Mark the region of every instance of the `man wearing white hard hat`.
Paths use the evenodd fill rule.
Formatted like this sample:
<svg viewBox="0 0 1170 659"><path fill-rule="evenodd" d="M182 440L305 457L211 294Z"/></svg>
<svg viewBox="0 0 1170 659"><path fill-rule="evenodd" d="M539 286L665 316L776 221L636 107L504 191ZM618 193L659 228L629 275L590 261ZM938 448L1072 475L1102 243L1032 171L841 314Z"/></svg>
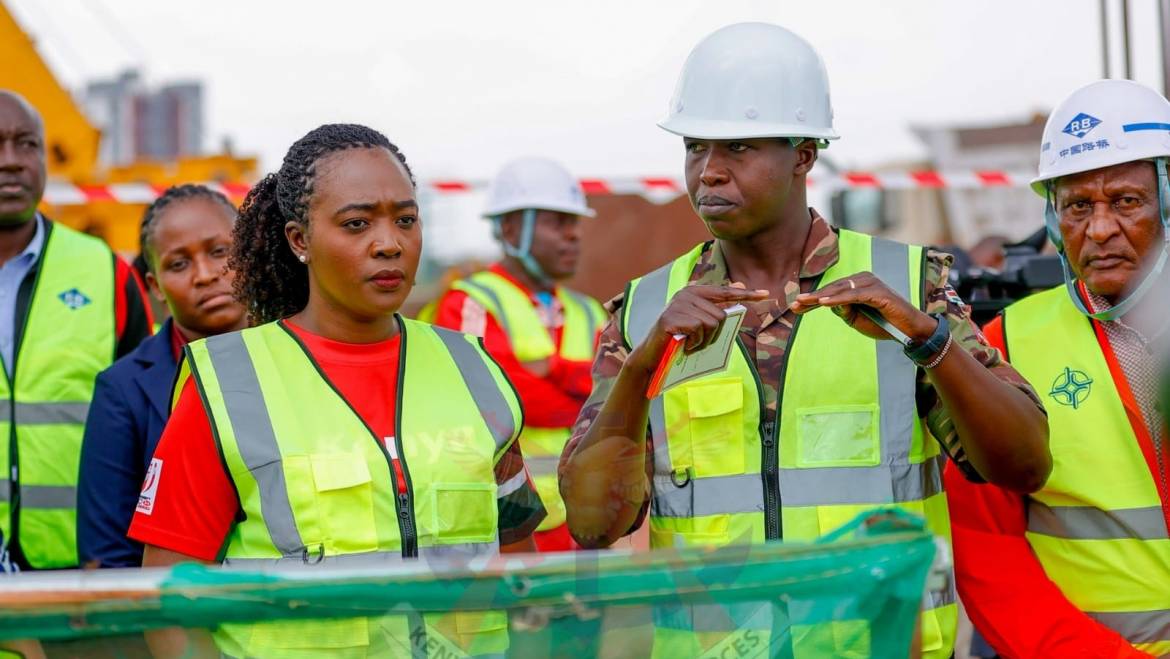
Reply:
<svg viewBox="0 0 1170 659"><path fill-rule="evenodd" d="M606 316L598 301L559 284L575 273L580 253L579 217L594 217L577 180L560 164L544 158L525 158L508 163L492 182L484 215L493 223L493 230L506 256L486 270L455 282L437 304L435 324L484 337L485 348L499 363L516 388L525 412L525 428L520 440L534 483L548 513L534 535L539 551L564 551L576 547L565 525L565 510L557 487L556 466L571 427L591 389L590 369L599 330Z"/></svg>
<svg viewBox="0 0 1170 659"><path fill-rule="evenodd" d="M1170 461L1165 412L1159 406L1159 364L1167 353L1170 294L1167 242L1170 238L1170 190L1166 171L1170 152L1170 103L1156 92L1129 80L1104 80L1074 91L1049 117L1042 140L1039 173L1032 186L1046 198L1046 223L1065 266L1066 285L1016 302L985 328L987 336L1042 393L1049 415L1054 468L1045 488L1028 496L968 483L948 472L958 588L976 626L1003 656L1133 657L1170 654Z"/></svg>
<svg viewBox="0 0 1170 659"><path fill-rule="evenodd" d="M947 281L949 255L835 228L806 204L806 178L827 142L835 139L825 66L811 45L783 27L749 22L719 29L699 43L686 61L662 128L682 137L688 194L714 239L629 284L625 294L612 301L613 318L603 331L594 370L594 388L563 457L560 474L570 530L583 546L605 546L641 525L648 515L652 547L757 543L773 540L814 540L876 506L897 505L924 517L932 532L950 535L941 471L948 455L970 474L1025 492L1040 488L1050 470L1044 413L1032 388L988 347ZM734 636L784 625L766 610L716 610L713 615L737 623L729 630L697 605L684 614L655 622L655 654L690 657L723 646ZM683 335L688 352L706 347L717 334L728 305L748 307L726 368L647 399L648 384L673 335ZM839 656L870 652L865 625L842 623L792 633L795 656ZM951 583L923 598L922 645L927 657L950 657L956 624L955 593Z"/></svg>

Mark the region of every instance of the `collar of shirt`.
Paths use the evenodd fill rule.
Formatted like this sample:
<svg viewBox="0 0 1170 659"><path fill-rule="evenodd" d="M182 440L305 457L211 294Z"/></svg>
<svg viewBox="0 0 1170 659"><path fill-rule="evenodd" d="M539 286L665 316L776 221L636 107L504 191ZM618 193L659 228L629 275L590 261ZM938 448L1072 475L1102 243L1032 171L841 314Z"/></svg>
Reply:
<svg viewBox="0 0 1170 659"><path fill-rule="evenodd" d="M802 261L799 277L803 279L818 277L839 260L839 242L837 234L827 220L820 216L815 209L809 209L812 220L802 251ZM712 242L702 253L692 272L690 282L699 284L722 285L729 282L728 269L725 258L720 249L714 248L718 243Z"/></svg>
<svg viewBox="0 0 1170 659"><path fill-rule="evenodd" d="M171 334L170 338L171 342L171 347L177 361L180 359L183 349L188 343L187 339L183 336L178 327L177 324L172 321L171 326Z"/></svg>
<svg viewBox="0 0 1170 659"><path fill-rule="evenodd" d="M839 260L839 239L831 225L815 209L809 208L812 221L802 250L801 267L799 274L799 280L808 280L818 278ZM712 242L705 248L693 270L690 279L692 283L710 285L726 285L730 283L726 261L722 251L717 248L717 243ZM801 290L800 281L791 281L786 284L784 295L785 308L790 307ZM772 304L780 302L778 295ZM757 304L767 304L769 300Z"/></svg>
<svg viewBox="0 0 1170 659"><path fill-rule="evenodd" d="M1170 326L1170 319L1161 321L1161 327L1155 327L1151 332L1148 327L1136 326L1127 323L1121 319L1097 321L1113 334L1123 334L1130 340L1140 344L1144 351L1150 352L1157 345ZM1105 298L1093 293L1082 283L1079 288L1089 303L1090 308L1093 313L1100 313L1110 309L1114 306Z"/></svg>
<svg viewBox="0 0 1170 659"><path fill-rule="evenodd" d="M28 265L33 263L39 258L44 246L45 240L45 233L44 220L39 213L34 217L35 226L33 238L27 246L17 255L3 265L8 265L8 263L18 263L22 265Z"/></svg>

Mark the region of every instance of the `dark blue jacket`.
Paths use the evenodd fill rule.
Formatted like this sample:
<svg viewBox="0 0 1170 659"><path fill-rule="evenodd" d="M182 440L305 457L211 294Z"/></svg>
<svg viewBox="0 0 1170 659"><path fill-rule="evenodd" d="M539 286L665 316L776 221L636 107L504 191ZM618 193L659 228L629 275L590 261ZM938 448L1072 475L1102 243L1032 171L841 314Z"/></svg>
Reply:
<svg viewBox="0 0 1170 659"><path fill-rule="evenodd" d="M83 566L96 560L103 567L140 566L143 546L126 537L147 469L169 415L170 397L177 366L172 346L172 321L168 320L158 332L97 376L94 393L85 427L78 484L77 527L79 561Z"/></svg>

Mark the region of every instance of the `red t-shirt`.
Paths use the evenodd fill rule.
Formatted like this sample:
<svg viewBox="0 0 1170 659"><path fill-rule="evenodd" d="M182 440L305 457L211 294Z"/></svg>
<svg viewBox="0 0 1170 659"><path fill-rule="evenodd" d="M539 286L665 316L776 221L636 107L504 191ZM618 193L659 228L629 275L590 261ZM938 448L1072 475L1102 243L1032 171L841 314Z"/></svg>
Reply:
<svg viewBox="0 0 1170 659"><path fill-rule="evenodd" d="M1099 623L1077 608L1049 578L1026 538L1027 518L1025 496L992 485L971 483L951 463L944 473L950 511L957 587L967 611L974 624L1000 654L1010 657L1060 656L1065 657L1133 658L1149 656L1135 649L1119 634ZM1001 317L983 327L988 342L1004 353L1006 344Z"/></svg>
<svg viewBox="0 0 1170 659"><path fill-rule="evenodd" d="M234 488L220 458L207 416L192 378L188 378L156 449L140 501L129 530L129 536L138 541L207 561L216 560L237 518L239 504ZM317 336L287 321L283 321L301 340L325 375L371 429L381 437L393 436L400 338L372 344L347 344Z"/></svg>

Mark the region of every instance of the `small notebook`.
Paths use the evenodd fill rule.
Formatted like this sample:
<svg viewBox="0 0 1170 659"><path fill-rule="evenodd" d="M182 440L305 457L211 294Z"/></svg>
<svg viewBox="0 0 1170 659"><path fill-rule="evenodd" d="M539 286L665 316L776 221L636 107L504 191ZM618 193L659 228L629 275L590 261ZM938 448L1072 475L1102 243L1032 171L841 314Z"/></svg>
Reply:
<svg viewBox="0 0 1170 659"><path fill-rule="evenodd" d="M746 311L744 306L738 304L724 309L727 317L721 326L718 334L713 342L701 351L688 354L683 350L685 335L675 335L668 346L652 378L646 394L649 400L676 386L725 369L729 362L731 352L735 347L735 341Z"/></svg>

